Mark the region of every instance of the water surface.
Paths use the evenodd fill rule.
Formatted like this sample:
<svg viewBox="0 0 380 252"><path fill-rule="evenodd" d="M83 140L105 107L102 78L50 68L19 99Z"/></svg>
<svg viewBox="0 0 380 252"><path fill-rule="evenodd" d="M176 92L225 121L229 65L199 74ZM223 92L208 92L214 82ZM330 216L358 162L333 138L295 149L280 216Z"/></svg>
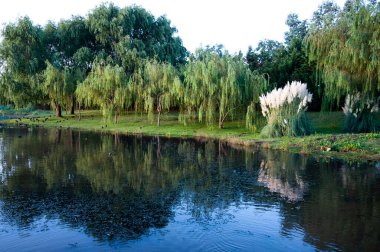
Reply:
<svg viewBox="0 0 380 252"><path fill-rule="evenodd" d="M102 134L53 129L3 128L0 133L0 251L103 251L107 250L182 251L302 251L328 250L349 251L376 251L380 246L380 164L349 164L336 160L322 161L311 157L267 150L235 149L217 141L202 141Z"/></svg>

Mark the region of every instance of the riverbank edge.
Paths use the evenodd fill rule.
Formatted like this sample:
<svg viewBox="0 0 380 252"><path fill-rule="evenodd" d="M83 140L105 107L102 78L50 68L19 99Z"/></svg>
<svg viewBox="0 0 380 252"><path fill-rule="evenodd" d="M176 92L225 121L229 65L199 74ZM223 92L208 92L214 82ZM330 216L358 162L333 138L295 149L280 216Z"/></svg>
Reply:
<svg viewBox="0 0 380 252"><path fill-rule="evenodd" d="M85 131L116 134L146 136L160 136L170 138L174 138L204 140L219 140L235 148L248 147L264 148L302 154L303 155L311 155L318 158L327 159L333 158L353 162L380 161L380 133L358 134L314 134L309 136L297 137L285 137L269 139L265 139L253 137L249 138L240 132L238 132L234 135L215 135L193 131L187 131L185 134L173 133L173 129L176 125L157 127L157 132L145 132L141 130L145 125L141 124L133 125L133 127L126 127L110 128L104 127L101 121L94 124L94 120L91 120L91 127L87 127L85 121L90 119L82 118L81 124L75 123L76 119L74 121L67 118L57 122L51 121L44 123L37 121L31 121L31 119L25 119L22 123L16 119L8 119L1 122L7 126L31 127L54 128L71 129Z"/></svg>

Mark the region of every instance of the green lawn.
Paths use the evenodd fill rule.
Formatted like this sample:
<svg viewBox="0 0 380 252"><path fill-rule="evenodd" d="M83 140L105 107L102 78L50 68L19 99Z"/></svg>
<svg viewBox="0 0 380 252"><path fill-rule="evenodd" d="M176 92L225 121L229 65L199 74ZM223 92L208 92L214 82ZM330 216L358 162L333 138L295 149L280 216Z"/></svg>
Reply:
<svg viewBox="0 0 380 252"><path fill-rule="evenodd" d="M342 133L342 129L344 120L344 114L341 112L323 112L325 113L317 112L308 112L307 114L312 121L317 133Z"/></svg>

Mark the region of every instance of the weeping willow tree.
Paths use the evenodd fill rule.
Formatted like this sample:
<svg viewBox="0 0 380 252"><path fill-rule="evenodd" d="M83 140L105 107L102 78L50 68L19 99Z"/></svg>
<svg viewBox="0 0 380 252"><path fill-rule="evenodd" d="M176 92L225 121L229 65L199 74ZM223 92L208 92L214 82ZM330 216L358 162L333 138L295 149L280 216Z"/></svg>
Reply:
<svg viewBox="0 0 380 252"><path fill-rule="evenodd" d="M135 108L143 108L148 114L148 119L153 120L155 111L157 113L157 126L160 126L160 121L161 113L170 109L174 105L177 100L174 87L180 85L180 81L175 68L171 64L161 63L155 60L146 60L143 69L138 69L131 78L132 88L134 90L135 102Z"/></svg>
<svg viewBox="0 0 380 252"><path fill-rule="evenodd" d="M49 96L51 104L55 111L55 113L57 117L61 117L62 115L62 107L64 106L65 102L64 78L64 76L63 72L59 69L53 66L51 63L47 62L47 66L45 72L44 71L45 76L44 87L43 89L48 96Z"/></svg>
<svg viewBox="0 0 380 252"><path fill-rule="evenodd" d="M185 85L181 93L183 97L182 101L184 105L184 109L189 115L195 111L198 115L198 119L201 123L204 119L208 125L218 122L218 127L223 128L226 118L234 118L238 113L245 109L252 97L254 91L257 87L254 76L244 63L241 55L231 56L227 52L223 54L211 48L205 50L199 49L187 65L184 72L185 80Z"/></svg>
<svg viewBox="0 0 380 252"><path fill-rule="evenodd" d="M124 71L121 67L108 65L104 66L98 64L93 66L92 70L84 81L80 84L78 86L75 93L78 100L86 106L99 106L102 110L104 122L112 121L112 117L114 116L114 122L118 123L118 116L121 114L122 110L130 106L131 102L131 95L129 90L127 77Z"/></svg>
<svg viewBox="0 0 380 252"><path fill-rule="evenodd" d="M361 106L363 112L368 100L374 101L379 94L380 86L380 4L375 1L354 0L346 2L343 10L340 10L330 2L323 4L318 11L314 13L313 21L306 39L307 43L307 49L310 60L315 61L318 69L322 74L322 78L325 85L325 95L329 101L339 101L342 97L350 95L355 95L360 92L361 96ZM372 115L368 114L368 116L357 116L365 120L376 121L371 119ZM360 120L349 120L350 123L354 123L361 124ZM361 131L365 131L369 130L361 127Z"/></svg>
<svg viewBox="0 0 380 252"><path fill-rule="evenodd" d="M44 80L43 91L49 96L51 105L55 111L57 117L61 117L63 107L66 111L70 111L71 114L74 114L74 108L75 92L77 84L79 81L84 79L85 73L79 69L69 69L67 66L63 69L53 66L50 62L46 62L47 66L44 72Z"/></svg>
<svg viewBox="0 0 380 252"><path fill-rule="evenodd" d="M64 84L65 100L65 106L66 111L70 111L70 114L74 114L75 103L76 96L75 98L75 93L77 85L85 79L85 71L82 70L78 68L74 68L70 69L67 66L63 71Z"/></svg>
<svg viewBox="0 0 380 252"><path fill-rule="evenodd" d="M247 99L251 99L251 100L247 108L246 117L246 126L249 130L256 131L258 127L257 126L260 116L260 112L258 111L259 101L259 96L266 91L269 86L269 82L265 79L264 75L260 75L249 71L245 76L247 76L247 81L253 85L248 85L249 89L247 90L251 95L252 96L247 96Z"/></svg>
<svg viewBox="0 0 380 252"><path fill-rule="evenodd" d="M2 78L0 87L2 95L6 97L6 102L13 104L17 107L22 107L34 104L43 103L47 101L42 85L44 74L46 57L43 39L43 31L41 27L33 24L29 17L21 17L14 23L5 24L1 31L0 54L0 60L1 64L0 69Z"/></svg>

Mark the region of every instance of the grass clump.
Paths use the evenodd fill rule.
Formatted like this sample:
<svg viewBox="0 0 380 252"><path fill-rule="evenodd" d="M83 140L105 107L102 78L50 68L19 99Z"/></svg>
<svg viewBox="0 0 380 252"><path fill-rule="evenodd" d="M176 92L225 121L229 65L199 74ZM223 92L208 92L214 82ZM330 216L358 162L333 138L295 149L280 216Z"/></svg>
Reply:
<svg viewBox="0 0 380 252"><path fill-rule="evenodd" d="M345 101L345 106L343 107L343 111L345 115L344 126L343 131L353 133L374 132L377 130L378 126L376 121L375 114L379 109L378 105L378 101L369 98L363 97L359 92L354 95L347 95Z"/></svg>
<svg viewBox="0 0 380 252"><path fill-rule="evenodd" d="M302 136L311 134L314 130L310 121L306 115L307 105L312 100L312 94L308 92L306 84L298 82L287 83L284 88L275 89L269 93L260 97L260 103L262 112L267 121L267 125L261 130L261 136L267 138L271 137L292 136Z"/></svg>

